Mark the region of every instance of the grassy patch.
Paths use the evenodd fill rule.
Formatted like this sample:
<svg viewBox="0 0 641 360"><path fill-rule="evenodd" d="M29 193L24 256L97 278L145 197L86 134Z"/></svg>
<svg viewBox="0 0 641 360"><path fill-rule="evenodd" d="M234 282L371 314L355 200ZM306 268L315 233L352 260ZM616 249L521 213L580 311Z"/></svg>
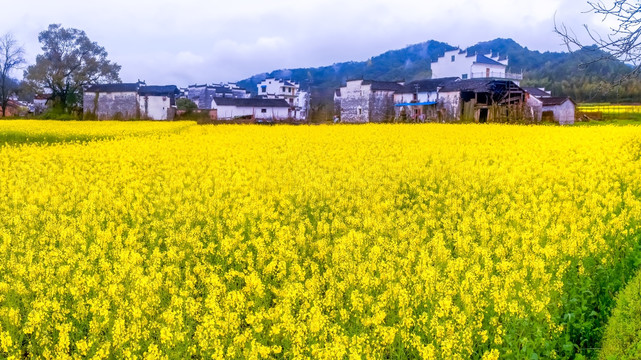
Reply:
<svg viewBox="0 0 641 360"><path fill-rule="evenodd" d="M619 295L617 301L617 305L606 329L604 337L603 346L600 355L600 359L608 360L613 359L637 359L641 358L641 272L639 272Z"/></svg>

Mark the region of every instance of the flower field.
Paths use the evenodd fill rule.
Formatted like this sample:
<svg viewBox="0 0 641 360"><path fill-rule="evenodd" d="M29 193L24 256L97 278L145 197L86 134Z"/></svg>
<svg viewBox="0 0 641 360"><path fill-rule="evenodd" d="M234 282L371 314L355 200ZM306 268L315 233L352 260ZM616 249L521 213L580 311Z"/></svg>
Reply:
<svg viewBox="0 0 641 360"><path fill-rule="evenodd" d="M641 263L641 127L534 127L495 125L203 126L183 122L170 124L101 122L83 124L75 129L84 141L8 143L0 148L0 358L95 359L273 358L520 359L595 357L616 294ZM69 135L68 124L55 122L13 122L11 131Z"/></svg>

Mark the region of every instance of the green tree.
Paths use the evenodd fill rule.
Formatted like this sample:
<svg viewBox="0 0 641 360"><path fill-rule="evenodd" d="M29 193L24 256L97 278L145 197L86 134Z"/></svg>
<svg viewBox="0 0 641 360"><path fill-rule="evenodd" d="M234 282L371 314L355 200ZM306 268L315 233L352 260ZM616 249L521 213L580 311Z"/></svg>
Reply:
<svg viewBox="0 0 641 360"><path fill-rule="evenodd" d="M193 111L198 109L198 107L192 100L185 98L181 98L176 100L176 105L178 110L183 110L189 113L193 112Z"/></svg>
<svg viewBox="0 0 641 360"><path fill-rule="evenodd" d="M35 89L41 91L48 87L52 93L53 106L64 112L68 113L79 107L82 99L82 91L84 86L101 83L120 82L119 73L121 66L108 60L106 50L88 38L85 32L77 29L65 28L58 24L50 24L48 29L40 33L38 38L42 46L43 53L37 56L35 65L29 66L25 72L25 80Z"/></svg>
<svg viewBox="0 0 641 360"><path fill-rule="evenodd" d="M24 63L24 50L17 42L12 35L12 34L8 33L0 37L0 105L2 108L2 117L6 116L6 110L11 93L17 88L17 83L14 79L10 78L10 73Z"/></svg>

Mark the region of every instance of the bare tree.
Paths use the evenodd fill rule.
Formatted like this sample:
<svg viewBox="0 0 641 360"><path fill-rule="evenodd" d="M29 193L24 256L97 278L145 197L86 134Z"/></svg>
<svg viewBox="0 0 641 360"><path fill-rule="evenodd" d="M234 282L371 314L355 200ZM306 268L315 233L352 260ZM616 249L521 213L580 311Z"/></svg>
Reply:
<svg viewBox="0 0 641 360"><path fill-rule="evenodd" d="M24 57L24 51L23 47L19 45L11 33L8 33L0 37L0 105L2 108L2 117L5 117L6 113L6 109L9 101L9 97L14 89L14 81L9 77L12 70L16 69L25 62Z"/></svg>
<svg viewBox="0 0 641 360"><path fill-rule="evenodd" d="M637 75L641 72L641 0L619 0L611 1L593 0L587 2L590 8L586 13L591 13L603 16L603 21L612 20L616 25L610 28L607 34L600 34L586 25L583 25L588 37L593 44L587 44L571 29L564 24L555 24L554 30L563 40L569 51L573 51L575 48L594 51L595 55L592 61L582 65L586 66L597 61L622 61L631 66L631 71L619 81L622 81Z"/></svg>

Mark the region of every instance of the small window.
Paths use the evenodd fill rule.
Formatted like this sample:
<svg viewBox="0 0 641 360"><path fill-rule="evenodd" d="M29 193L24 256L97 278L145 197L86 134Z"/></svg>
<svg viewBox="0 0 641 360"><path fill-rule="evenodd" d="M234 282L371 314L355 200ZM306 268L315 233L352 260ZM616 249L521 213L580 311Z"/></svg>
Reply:
<svg viewBox="0 0 641 360"><path fill-rule="evenodd" d="M261 113L267 113L267 109L261 109Z"/></svg>
<svg viewBox="0 0 641 360"><path fill-rule="evenodd" d="M451 62L455 62L455 55L452 55L451 58Z"/></svg>
<svg viewBox="0 0 641 360"><path fill-rule="evenodd" d="M261 92L263 93L267 92L266 91L267 86L266 85L262 85L264 86L261 86Z"/></svg>
<svg viewBox="0 0 641 360"><path fill-rule="evenodd" d="M462 74L461 78L464 79L462 80L468 79L468 74Z"/></svg>
<svg viewBox="0 0 641 360"><path fill-rule="evenodd" d="M416 93L413 94L413 99L414 101L418 101L418 94Z"/></svg>
<svg viewBox="0 0 641 360"><path fill-rule="evenodd" d="M358 115L362 115L362 108L360 107L358 107L357 112L358 110Z"/></svg>

